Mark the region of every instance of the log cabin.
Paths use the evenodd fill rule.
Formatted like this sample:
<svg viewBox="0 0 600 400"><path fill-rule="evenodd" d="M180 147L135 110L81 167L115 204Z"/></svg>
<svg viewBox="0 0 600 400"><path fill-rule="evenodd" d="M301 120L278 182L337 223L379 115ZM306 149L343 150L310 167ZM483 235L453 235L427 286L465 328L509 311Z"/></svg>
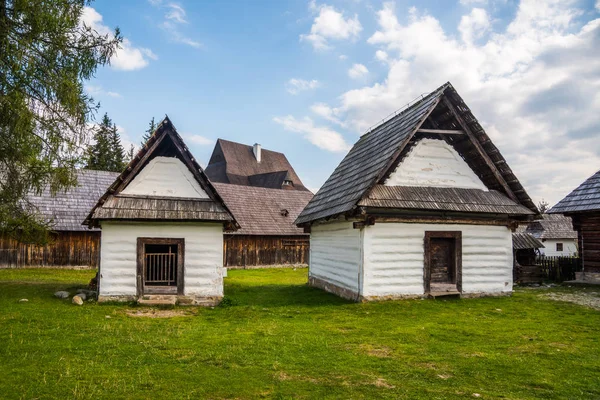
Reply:
<svg viewBox="0 0 600 400"><path fill-rule="evenodd" d="M540 213L504 158L451 84L446 83L369 131L361 137L298 217L296 223L310 233L309 284L356 301L396 298L452 295L459 296L504 295L513 292L513 256L512 233L520 222L533 219Z"/></svg>
<svg viewBox="0 0 600 400"><path fill-rule="evenodd" d="M98 301L115 301L164 302L200 305L215 305L223 298L223 232L240 228L235 219L184 143L167 116L126 168L114 181L98 201L83 223L101 229L101 250L98 286Z"/></svg>
<svg viewBox="0 0 600 400"><path fill-rule="evenodd" d="M579 277L586 280L600 281L600 170L599 170L548 211L552 214L563 214L572 218L573 229L577 231L578 246L583 272Z"/></svg>
<svg viewBox="0 0 600 400"><path fill-rule="evenodd" d="M49 187L45 187L38 193L33 192L28 195L28 201L37 212L39 219L50 225L51 233L51 241L46 245L38 245L34 243L26 243L4 236L0 236L0 268L97 268L99 260L100 238L100 230L96 228L89 229L81 225L89 211L119 174L113 172L90 170L77 170L77 186L52 194Z"/></svg>
<svg viewBox="0 0 600 400"><path fill-rule="evenodd" d="M294 221L313 195L304 185L285 155L282 153L265 149L258 143L251 146L222 139L218 139L205 172L234 215L240 226L240 230L225 234L225 266L229 268L245 268L291 266L306 266L308 262L309 242L309 235L295 225Z"/></svg>

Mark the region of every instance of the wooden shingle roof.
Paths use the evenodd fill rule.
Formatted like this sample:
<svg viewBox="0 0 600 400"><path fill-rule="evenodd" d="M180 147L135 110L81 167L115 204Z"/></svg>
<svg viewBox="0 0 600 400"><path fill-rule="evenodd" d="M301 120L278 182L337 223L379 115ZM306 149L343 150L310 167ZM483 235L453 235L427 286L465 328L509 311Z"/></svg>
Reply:
<svg viewBox="0 0 600 400"><path fill-rule="evenodd" d="M577 239L577 232L573 229L572 220L570 217L559 214L543 214L543 218L530 223L525 230L525 232L530 234L539 239Z"/></svg>
<svg viewBox="0 0 600 400"><path fill-rule="evenodd" d="M416 133L419 128L455 130L463 130L468 134L443 138L455 148L487 187L529 210L529 214L538 214L538 210L500 153L451 84L446 83L362 136L357 142L302 212L295 222L300 225L342 214L356 214L360 202L377 184L381 185L419 138L427 137Z"/></svg>
<svg viewBox="0 0 600 400"><path fill-rule="evenodd" d="M516 232L512 234L513 242L513 249L517 250L530 249L544 248L545 246L537 239L528 233Z"/></svg>
<svg viewBox="0 0 600 400"><path fill-rule="evenodd" d="M240 225L240 229L234 234L253 235L304 235L303 229L297 227L294 223L296 218L313 196L310 191L302 191L277 189L218 183L212 183L229 208Z"/></svg>
<svg viewBox="0 0 600 400"><path fill-rule="evenodd" d="M261 148L261 162L256 161L253 151L253 146L243 144L222 139L218 139L208 164L205 170L206 174L212 182L237 184L236 185L254 186L281 189L285 178L292 181L293 186L286 189L293 189L303 191L308 191L283 153L273 151Z"/></svg>
<svg viewBox="0 0 600 400"><path fill-rule="evenodd" d="M576 213L594 211L600 210L600 169L553 207L551 209L548 213Z"/></svg>
<svg viewBox="0 0 600 400"><path fill-rule="evenodd" d="M185 144L168 117L164 118L152 135L121 174L114 181L91 210L84 222L88 226L96 228L101 220L123 220L201 221L211 221L226 222L227 230L234 230L239 227L233 216ZM139 196L125 195L121 193L154 157L176 157L186 166L200 186L208 194L208 199L188 199L171 197Z"/></svg>
<svg viewBox="0 0 600 400"><path fill-rule="evenodd" d="M77 186L69 188L65 191L60 191L53 196L50 191L49 187L45 187L40 194L32 193L28 195L28 200L36 209L40 218L47 222L50 222L53 230L58 231L81 231L89 229L82 224L91 209L114 181L119 174L114 172L90 170L79 170L77 173Z"/></svg>

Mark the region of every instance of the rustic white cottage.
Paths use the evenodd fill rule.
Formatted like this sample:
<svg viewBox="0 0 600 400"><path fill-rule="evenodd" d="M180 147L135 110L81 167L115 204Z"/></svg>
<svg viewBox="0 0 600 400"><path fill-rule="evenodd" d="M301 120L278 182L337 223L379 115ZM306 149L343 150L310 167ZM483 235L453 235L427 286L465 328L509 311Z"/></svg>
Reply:
<svg viewBox="0 0 600 400"><path fill-rule="evenodd" d="M237 223L216 191L177 133L170 120L165 118L145 145L100 199L85 221L89 227L101 227L101 244L99 274L99 301L134 300L153 302L161 301L203 305L213 305L219 302L223 296L223 230L236 230Z"/></svg>
<svg viewBox="0 0 600 400"><path fill-rule="evenodd" d="M353 300L449 295L493 295L506 294L512 291L513 252L511 231L517 227L518 221L532 219L539 212L504 159L451 84L447 83L362 136L300 215L296 222L311 233L309 283Z"/></svg>

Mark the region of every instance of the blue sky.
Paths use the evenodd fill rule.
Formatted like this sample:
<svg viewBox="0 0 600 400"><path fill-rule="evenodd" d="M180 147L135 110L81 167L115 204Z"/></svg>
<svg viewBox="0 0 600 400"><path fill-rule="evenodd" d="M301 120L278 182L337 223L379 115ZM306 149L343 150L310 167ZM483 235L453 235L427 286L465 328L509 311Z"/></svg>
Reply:
<svg viewBox="0 0 600 400"><path fill-rule="evenodd" d="M259 142L266 148L285 153L306 185L316 190L333 171L351 144L370 126L415 97L450 80L479 119L535 201L545 198L553 204L600 167L600 2L568 0L543 2L499 0L417 1L380 2L376 1L231 1L227 2L147 0L121 2L96 0L84 13L84 21L102 33L118 26L127 41L109 66L101 68L86 88L120 128L125 142L138 143L152 115L159 121L167 113L196 157L206 165L217 137L249 144Z"/></svg>

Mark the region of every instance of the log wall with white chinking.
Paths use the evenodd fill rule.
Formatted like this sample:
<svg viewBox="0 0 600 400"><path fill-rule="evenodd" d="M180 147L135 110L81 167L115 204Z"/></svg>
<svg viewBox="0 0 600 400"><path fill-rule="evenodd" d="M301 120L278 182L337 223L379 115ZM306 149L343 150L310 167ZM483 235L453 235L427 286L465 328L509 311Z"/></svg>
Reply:
<svg viewBox="0 0 600 400"><path fill-rule="evenodd" d="M311 229L310 246L309 279L313 278L311 284L322 287L345 297L349 297L354 294L359 295L359 277L362 254L361 230L353 228L353 222L343 222L334 222L314 225ZM327 282L335 286L330 288L314 282L314 277L320 282ZM346 291L346 293L335 291L336 287Z"/></svg>
<svg viewBox="0 0 600 400"><path fill-rule="evenodd" d="M391 223L377 223L364 229L364 275L362 296L366 298L414 296L424 294L424 241L425 231L462 231L462 293L467 294L498 294L512 291L512 232L505 226L471 225Z"/></svg>
<svg viewBox="0 0 600 400"><path fill-rule="evenodd" d="M125 223L103 222L102 227L101 248L100 285L100 296L111 297L128 296L132 297L137 295L137 238L141 237L150 238L185 238L184 271L184 292L185 296L210 297L223 297L223 225L219 223L137 223Z"/></svg>

